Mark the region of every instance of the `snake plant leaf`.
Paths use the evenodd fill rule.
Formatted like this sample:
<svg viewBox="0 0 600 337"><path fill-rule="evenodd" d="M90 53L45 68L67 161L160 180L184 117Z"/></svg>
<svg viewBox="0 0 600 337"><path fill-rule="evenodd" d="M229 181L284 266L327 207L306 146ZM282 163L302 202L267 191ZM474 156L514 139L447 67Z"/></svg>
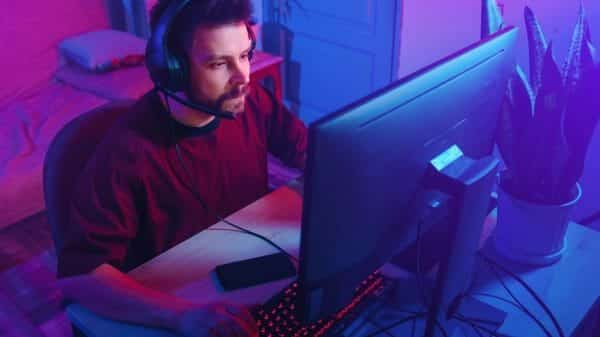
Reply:
<svg viewBox="0 0 600 337"><path fill-rule="evenodd" d="M541 83L535 103L533 120L528 129L523 146L526 150L522 151L528 161L528 165L522 169L528 182L525 186L530 189L528 193L534 197L533 201L552 204L557 202L560 198L557 194L556 190L568 159L568 149L563 130L563 119L565 107L564 87L561 74L552 53L552 44L549 44L543 62Z"/></svg>
<svg viewBox="0 0 600 337"><path fill-rule="evenodd" d="M514 123L512 119L512 112L514 108L506 94L502 102L502 103L497 126L495 138L501 156L505 165L509 171L514 171L516 166L515 161L515 154L516 142L513 129ZM509 81L509 87L510 85L510 79Z"/></svg>
<svg viewBox="0 0 600 337"><path fill-rule="evenodd" d="M481 27L481 38L484 38L500 30L504 24L504 22L498 6L495 0L482 0Z"/></svg>
<svg viewBox="0 0 600 337"><path fill-rule="evenodd" d="M593 47L592 41L592 37L591 36L589 20L586 19L584 22L584 41L586 42L587 46L589 49L591 57L595 65L598 66L600 62L599 56L597 50L594 45Z"/></svg>
<svg viewBox="0 0 600 337"><path fill-rule="evenodd" d="M593 61L596 66L600 66L600 55L595 47L592 43L591 29L590 28L589 20L586 19L584 22L584 39L587 43L588 48L589 46L591 56Z"/></svg>
<svg viewBox="0 0 600 337"><path fill-rule="evenodd" d="M524 8L524 17L527 34L529 50L529 68L531 84L534 94L536 94L541 84L542 65L547 47L547 43L542 29L533 11L527 6Z"/></svg>
<svg viewBox="0 0 600 337"><path fill-rule="evenodd" d="M581 74L582 65L581 58L582 51L587 41L585 40L586 36L586 21L585 10L582 3L580 3L578 18L574 29L569 49L563 70L566 91L569 95L574 91Z"/></svg>
<svg viewBox="0 0 600 337"><path fill-rule="evenodd" d="M532 99L531 89L527 81L526 76L521 68L517 65L516 70L509 79L504 101L502 107L498 129L497 139L498 147L506 165L509 169L517 172L521 172L521 167L526 159L523 158L521 151L521 144L526 130L529 126L533 118Z"/></svg>
<svg viewBox="0 0 600 337"><path fill-rule="evenodd" d="M581 77L573 93L569 98L567 105L567 111L565 115L564 126L566 139L570 150L568 165L561 180L563 182L561 187L562 193L568 193L580 178L582 174L587 151L592 137L600 116L600 96L598 93L598 86L600 83L600 69L593 60L592 51L592 44L586 43L582 51L582 68Z"/></svg>
<svg viewBox="0 0 600 337"><path fill-rule="evenodd" d="M584 21L584 40L591 43L592 42L591 31L589 21L587 18ZM581 3L580 6L583 6ZM581 11L581 8L580 9Z"/></svg>

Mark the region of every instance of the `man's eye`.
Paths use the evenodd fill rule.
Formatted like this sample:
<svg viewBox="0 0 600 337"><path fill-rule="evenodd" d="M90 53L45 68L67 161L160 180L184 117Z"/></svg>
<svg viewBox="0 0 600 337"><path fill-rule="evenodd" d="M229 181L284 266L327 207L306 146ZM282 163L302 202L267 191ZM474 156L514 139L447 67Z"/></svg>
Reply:
<svg viewBox="0 0 600 337"><path fill-rule="evenodd" d="M214 63L210 64L210 68L215 69L217 69L225 66L227 64L224 62L217 62L219 63Z"/></svg>
<svg viewBox="0 0 600 337"><path fill-rule="evenodd" d="M241 57L243 59L247 59L249 55L248 53L244 53L246 54L242 54Z"/></svg>

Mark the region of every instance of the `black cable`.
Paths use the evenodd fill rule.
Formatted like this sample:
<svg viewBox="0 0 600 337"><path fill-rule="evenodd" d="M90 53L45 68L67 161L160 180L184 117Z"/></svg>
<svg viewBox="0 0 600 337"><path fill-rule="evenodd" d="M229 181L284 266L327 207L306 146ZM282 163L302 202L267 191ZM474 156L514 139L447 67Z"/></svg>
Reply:
<svg viewBox="0 0 600 337"><path fill-rule="evenodd" d="M383 327L380 324L371 319L367 319L367 321L376 327L381 329ZM380 333L383 333L388 336L392 337L396 337L388 331L386 330L385 330ZM414 320L413 321L414 323Z"/></svg>
<svg viewBox="0 0 600 337"><path fill-rule="evenodd" d="M421 243L421 236L420 238L421 227L423 220L419 220L417 223L417 235L416 239L417 251L416 261L417 277L417 283L422 298L424 309L428 309L428 301L426 297L426 294L423 283L424 283L421 271L420 261L421 257L421 251L420 247ZM412 311L400 310L396 309L396 311L414 314L406 318L400 320L392 324L385 329L381 329L364 337L370 337L383 332L407 321L412 317L412 330L411 335L414 336L416 328L415 325L417 319L423 317L427 315L427 311L423 312L416 312ZM438 318L433 318L435 324L440 330L444 337L448 337L449 336L447 332L437 319Z"/></svg>
<svg viewBox="0 0 600 337"><path fill-rule="evenodd" d="M475 324L471 322L466 323L469 324L475 333L480 337L484 337L482 333L481 332L481 328Z"/></svg>
<svg viewBox="0 0 600 337"><path fill-rule="evenodd" d="M586 217L585 217L578 221L577 222L583 225L589 226L592 223L598 220L600 220L600 210Z"/></svg>
<svg viewBox="0 0 600 337"><path fill-rule="evenodd" d="M412 320L415 320L424 316L424 314L419 314L421 315L412 315L396 321L386 326L372 332L365 336L363 337L373 337L379 334L387 331L395 327Z"/></svg>
<svg viewBox="0 0 600 337"><path fill-rule="evenodd" d="M439 329L442 333L444 337L449 337L448 333L447 332L443 326L440 323L437 319L438 318L434 318L434 322L435 324Z"/></svg>
<svg viewBox="0 0 600 337"><path fill-rule="evenodd" d="M375 302L378 307L369 311L365 316L364 321L372 324L377 327L379 325L373 320L381 311L385 309L388 303L385 297L382 299L380 299ZM361 326L355 328L354 331L347 335L343 333L337 337L351 337L360 332L364 324L359 325ZM386 332L387 335L394 337L393 335Z"/></svg>
<svg viewBox="0 0 600 337"><path fill-rule="evenodd" d="M461 315L463 318L468 319L473 322L478 324L495 325L497 324L497 321L483 318L470 316L466 316L462 314L458 314Z"/></svg>
<svg viewBox="0 0 600 337"><path fill-rule="evenodd" d="M508 287L496 269L494 269L493 265L488 263L487 265L490 270L495 276L505 290L518 305L524 313L532 319L544 332L548 337L552 337L552 335L542 322L525 307L512 292ZM478 254L483 257L483 255L479 253Z"/></svg>
<svg viewBox="0 0 600 337"><path fill-rule="evenodd" d="M476 334L480 337L484 337L480 330L480 329L477 325L472 322L467 320L463 321L460 319L458 319L458 320L463 322L469 324L470 326Z"/></svg>
<svg viewBox="0 0 600 337"><path fill-rule="evenodd" d="M421 270L421 262L420 264L421 256L421 237L420 239L421 232L422 220L417 221L417 235L416 239L417 251L416 261L417 281L418 286L420 294L422 298L423 304L425 308L428 308L429 306L424 287L424 281L423 276Z"/></svg>
<svg viewBox="0 0 600 337"><path fill-rule="evenodd" d="M471 320L461 315L457 315L453 316L453 318L461 322L465 323L469 325L481 336L480 331L482 331L492 336L496 337L500 337L505 336L495 331L489 329L481 325L477 324Z"/></svg>
<svg viewBox="0 0 600 337"><path fill-rule="evenodd" d="M478 255L482 257L486 261L491 264L497 267L513 278L525 288L534 298L550 318L556 329L560 337L565 337L564 331L551 311L547 306L541 299L537 293L523 280L517 275L503 266L496 262L491 259L482 253L478 251Z"/></svg>
<svg viewBox="0 0 600 337"><path fill-rule="evenodd" d="M215 217L221 221L229 225L242 231L247 234L254 236L266 242L287 256L291 259L298 264L299 260L294 256L285 250L280 246L268 238L256 232L251 231L233 223L215 213Z"/></svg>
<svg viewBox="0 0 600 337"><path fill-rule="evenodd" d="M421 293L423 304L426 310L428 310L429 306L424 287L424 281L423 276L421 272L421 267L420 263L421 257L421 227L423 223L423 219L420 219L417 223L417 236L416 240L417 250L416 264L417 274L417 281L420 293ZM449 336L445 329L434 316L434 323L439 329L445 337Z"/></svg>
<svg viewBox="0 0 600 337"><path fill-rule="evenodd" d="M523 311L522 307L513 301L507 299L500 296L495 295L486 293L476 292L475 293L471 293L467 295L470 297L475 298L475 296L479 296L493 298L504 302L510 304L518 309L518 310Z"/></svg>
<svg viewBox="0 0 600 337"><path fill-rule="evenodd" d="M174 121L170 120L171 135L175 144L175 148L178 159L185 173L189 185L189 189L205 210L206 212L210 214L208 207L195 188L193 188L192 177L183 160L178 143L175 138L174 129L173 125ZM261 234L254 232L233 223L224 218L215 212L215 218L220 221L225 223L245 233L256 237L266 242L287 256L295 262L298 263L298 259L286 251L274 242ZM171 115L171 110L169 102L169 98L166 94L164 97L169 115Z"/></svg>

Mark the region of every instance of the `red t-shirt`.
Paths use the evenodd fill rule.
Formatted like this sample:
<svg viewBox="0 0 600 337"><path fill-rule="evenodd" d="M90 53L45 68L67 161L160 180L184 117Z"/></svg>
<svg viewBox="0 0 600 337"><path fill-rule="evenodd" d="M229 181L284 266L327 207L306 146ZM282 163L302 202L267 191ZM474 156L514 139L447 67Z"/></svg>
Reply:
<svg viewBox="0 0 600 337"><path fill-rule="evenodd" d="M59 277L88 273L103 263L108 263L123 271L128 271L213 224L217 222L216 215L226 216L242 208L267 193L267 150L290 166L304 168L308 132L303 123L259 85L253 84L243 113L235 120L217 119L202 128L187 127L173 120L164 109L156 92L150 92L140 99L131 110L112 127L78 178L72 201L70 221L65 231L59 234L64 244L57 253ZM175 140L179 146L185 167L179 161L175 148ZM196 198L195 193L199 194L207 208ZM192 177L186 176L186 168Z"/></svg>

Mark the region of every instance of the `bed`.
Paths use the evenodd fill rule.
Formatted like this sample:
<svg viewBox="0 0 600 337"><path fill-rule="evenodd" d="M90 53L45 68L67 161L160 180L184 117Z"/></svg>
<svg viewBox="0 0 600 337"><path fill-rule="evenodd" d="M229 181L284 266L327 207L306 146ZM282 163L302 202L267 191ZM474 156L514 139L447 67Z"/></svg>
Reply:
<svg viewBox="0 0 600 337"><path fill-rule="evenodd" d="M59 44L66 38L91 31L111 28L109 10L105 0L55 0L8 1L0 12L0 22L4 23L0 34L0 43L6 50L0 57L0 73L4 75L0 85L0 228L5 227L44 209L42 182L42 169L44 156L53 137L66 123L81 114L115 99L136 98L150 88L151 84L142 65L107 73L99 74L85 71L66 61L61 55L58 49Z"/></svg>

